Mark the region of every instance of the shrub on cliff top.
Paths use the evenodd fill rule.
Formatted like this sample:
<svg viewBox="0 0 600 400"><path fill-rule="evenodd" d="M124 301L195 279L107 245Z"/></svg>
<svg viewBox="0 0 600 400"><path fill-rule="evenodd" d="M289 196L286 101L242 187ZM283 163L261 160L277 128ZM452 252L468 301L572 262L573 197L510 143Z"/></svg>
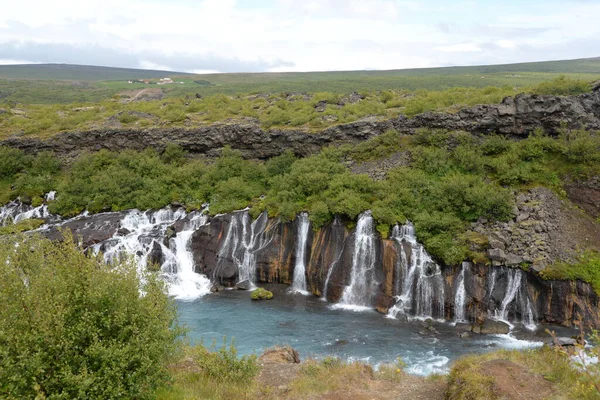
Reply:
<svg viewBox="0 0 600 400"><path fill-rule="evenodd" d="M86 256L67 235L63 243L32 237L19 239L18 243L5 241L0 247L0 354L0 398L7 399L37 398L69 399L148 398L167 379L166 364L175 350L180 330L175 326L176 310L164 291L163 285L152 275L146 276L142 296L140 292L140 281L132 264L123 264L112 268L105 265L100 259Z"/></svg>

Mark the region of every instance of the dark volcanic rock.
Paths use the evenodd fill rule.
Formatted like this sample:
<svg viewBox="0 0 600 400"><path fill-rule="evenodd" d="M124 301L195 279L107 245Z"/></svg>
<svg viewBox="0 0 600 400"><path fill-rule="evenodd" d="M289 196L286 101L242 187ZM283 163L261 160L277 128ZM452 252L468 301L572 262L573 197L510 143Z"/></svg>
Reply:
<svg viewBox="0 0 600 400"><path fill-rule="evenodd" d="M119 229L120 222L125 213L115 212L98 214L71 220L63 224L52 225L49 229L41 232L51 240L62 240L62 230L70 230L73 236L76 240L80 240L84 248L103 242L111 238Z"/></svg>
<svg viewBox="0 0 600 400"><path fill-rule="evenodd" d="M323 146L362 141L381 134L390 129L410 134L419 128L462 130L479 134L497 133L513 136L526 136L539 126L550 134L556 134L563 125L570 128L600 129L600 90L592 93L567 97L523 94L506 98L498 105L481 105L465 109L455 114L428 112L410 119L403 116L389 120L380 120L376 118L367 118L352 123L330 127L316 134L303 130L262 129L255 123L236 121L192 128L168 128L134 129L111 128L58 134L47 140L15 136L0 142L0 145L19 148L29 153L52 151L64 158L69 158L85 151L134 149L141 150L150 146L162 152L168 143L176 143L192 154L218 155L223 147L228 145L241 151L244 157L264 159L278 155L288 149L299 155L306 155L318 152ZM346 100L359 101L361 95L354 94ZM324 104L317 104L318 111L324 110Z"/></svg>

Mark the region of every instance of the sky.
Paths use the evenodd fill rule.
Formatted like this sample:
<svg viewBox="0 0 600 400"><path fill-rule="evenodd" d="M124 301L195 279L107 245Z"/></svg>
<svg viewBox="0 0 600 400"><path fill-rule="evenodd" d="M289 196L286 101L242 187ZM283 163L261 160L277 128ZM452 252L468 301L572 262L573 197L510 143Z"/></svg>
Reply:
<svg viewBox="0 0 600 400"><path fill-rule="evenodd" d="M600 56L600 0L502 0L433 0L429 1L379 0L48 0L20 0L2 8L0 15L0 64L35 63L63 63L181 71L202 73L223 72L270 72L348 70L377 70L461 65L479 65L579 58Z"/></svg>

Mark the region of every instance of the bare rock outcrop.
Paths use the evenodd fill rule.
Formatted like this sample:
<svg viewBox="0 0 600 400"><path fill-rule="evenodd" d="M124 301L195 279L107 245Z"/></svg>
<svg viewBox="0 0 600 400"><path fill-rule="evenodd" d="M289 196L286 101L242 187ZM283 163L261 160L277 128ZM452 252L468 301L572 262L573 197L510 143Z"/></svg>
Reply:
<svg viewBox="0 0 600 400"><path fill-rule="evenodd" d="M387 120L371 117L351 123L334 126L317 133L301 129L276 129L264 130L254 121L231 121L193 127L184 127L133 129L110 128L61 133L48 139L30 138L23 136L16 136L0 141L0 145L19 148L29 153L52 151L64 158L71 158L84 151L136 149L141 150L149 146L162 151L168 143L176 143L192 154L215 156L227 145L242 152L243 157L265 159L278 155L287 149L302 156L318 152L322 147L333 144L354 143L366 140L381 134L390 129L395 129L402 133L409 134L420 128L462 130L478 134L488 134L495 133L517 137L525 136L540 127L550 134L555 134L563 126L570 129L600 129L600 90L577 96L547 96L524 94L505 98L500 104L482 105L464 109L455 114L431 112L423 113L412 118L400 117ZM348 98L353 101L360 101L360 96L353 95Z"/></svg>

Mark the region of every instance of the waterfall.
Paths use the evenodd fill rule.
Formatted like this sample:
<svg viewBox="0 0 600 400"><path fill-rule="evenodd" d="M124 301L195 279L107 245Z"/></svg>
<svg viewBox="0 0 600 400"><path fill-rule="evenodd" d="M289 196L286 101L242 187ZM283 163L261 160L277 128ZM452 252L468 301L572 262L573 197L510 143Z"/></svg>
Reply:
<svg viewBox="0 0 600 400"><path fill-rule="evenodd" d="M168 272L165 271L165 263L161 268L165 277L169 283L169 294L177 299L184 300L194 300L209 292L212 285L210 281L205 275L197 274L194 269L194 264L193 255L190 246L191 238L194 232L201 226L207 224L207 216L203 213L196 213L190 216L188 222L184 225L183 230L170 240L170 247L174 250L175 267Z"/></svg>
<svg viewBox="0 0 600 400"><path fill-rule="evenodd" d="M57 218L49 213L46 203L36 207L29 206L17 199L1 207L0 208L0 227L30 219L45 219L51 217ZM51 191L47 196L51 194Z"/></svg>
<svg viewBox="0 0 600 400"><path fill-rule="evenodd" d="M307 213L302 213L298 215L298 232L296 246L296 260L294 268L293 282L291 290L296 293L306 295L310 294L307 290L306 271L306 251L308 234L310 225Z"/></svg>
<svg viewBox="0 0 600 400"><path fill-rule="evenodd" d="M228 259L232 260L238 270L238 283L249 281L253 286L256 281L256 253L264 248L271 242L272 238L265 234L268 221L268 217L267 213L262 213L256 220L252 222L248 211L244 210L245 211L233 213L225 239L219 250L217 258L217 270L224 261Z"/></svg>
<svg viewBox="0 0 600 400"><path fill-rule="evenodd" d="M455 323L462 322L468 322L466 316L466 306L465 301L466 301L465 278L465 270L468 268L469 264L463 261L461 271L457 278L456 288L454 309L455 315Z"/></svg>
<svg viewBox="0 0 600 400"><path fill-rule="evenodd" d="M441 269L431 258L422 245L417 242L413 225L409 221L406 225L393 227L392 237L397 243L400 250L400 260L396 267L397 275L395 285L396 303L388 312L388 316L394 318L399 314L403 314L420 318L444 318L444 281L441 273ZM410 250L410 254L406 251L407 246Z"/></svg>
<svg viewBox="0 0 600 400"><path fill-rule="evenodd" d="M505 296L501 304L499 313L496 314L496 317L501 320L508 321L508 307L515 299L520 288L521 281L521 277L522 271L515 269L509 269L507 272L507 287L506 291Z"/></svg>
<svg viewBox="0 0 600 400"><path fill-rule="evenodd" d="M355 233L354 247L349 285L345 287L339 304L348 308L365 307L371 307L371 302L372 288L376 285L374 272L376 261L375 240L375 236L373 228L373 219L369 210L359 216Z"/></svg>
<svg viewBox="0 0 600 400"><path fill-rule="evenodd" d="M526 290L526 284L523 278L523 271L519 269L506 268L507 283L505 295L499 309L495 311L494 319L508 323L511 327L513 326L509 321L509 313L513 308L515 313L519 313L521 317L521 322L528 330L536 330L535 317L534 312Z"/></svg>
<svg viewBox="0 0 600 400"><path fill-rule="evenodd" d="M154 212L150 211L143 212L136 210L129 211L120 222L120 232L126 232L123 236L117 231L110 240L95 245L93 250L97 253L102 251L104 259L107 263L118 262L129 256L133 256L139 272L145 271L150 261L156 261L160 263L161 275L168 285L169 294L180 300L192 300L210 292L211 283L205 276L194 272L194 266L193 257L189 248L189 242L194 231L207 222L207 218L201 213L193 213L189 215L182 209L173 210L169 207ZM177 221L187 218L182 231L169 241L168 246L164 244L167 228Z"/></svg>

